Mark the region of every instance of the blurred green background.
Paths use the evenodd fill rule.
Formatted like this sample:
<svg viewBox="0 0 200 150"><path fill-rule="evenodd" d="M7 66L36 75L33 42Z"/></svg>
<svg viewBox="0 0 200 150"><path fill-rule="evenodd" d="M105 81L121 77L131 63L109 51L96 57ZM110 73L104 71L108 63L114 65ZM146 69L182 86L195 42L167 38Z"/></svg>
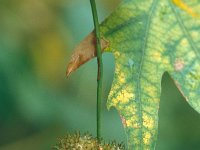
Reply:
<svg viewBox="0 0 200 150"><path fill-rule="evenodd" d="M49 150L56 142L57 138L78 130L82 132L89 132L95 136L96 128L95 102L96 100L96 75L97 67L95 59L91 61L72 74L68 80L65 76L66 65L70 58L73 47L81 41L93 28L93 24L89 0L0 0L0 150ZM175 86L168 74L166 73L163 78L162 85L162 92L160 110L159 131L157 147L158 150L200 150L200 115L196 112L188 105ZM115 140L119 142L126 142L126 137L120 119L116 110L112 108L109 112L106 108L106 99L112 82L114 67L114 59L110 53L103 56L105 69L104 74L104 100L103 123L103 136L106 141L110 141ZM119 4L120 0L98 0L97 2L100 20L102 20L111 13L114 8Z"/></svg>

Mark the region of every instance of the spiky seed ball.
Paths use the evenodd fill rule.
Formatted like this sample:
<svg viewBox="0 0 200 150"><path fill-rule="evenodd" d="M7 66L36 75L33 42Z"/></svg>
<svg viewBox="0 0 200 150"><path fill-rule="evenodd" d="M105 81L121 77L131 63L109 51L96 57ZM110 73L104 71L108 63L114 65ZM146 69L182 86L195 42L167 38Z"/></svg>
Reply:
<svg viewBox="0 0 200 150"><path fill-rule="evenodd" d="M82 135L78 132L74 134L67 134L64 138L58 139L58 141L57 145L52 148L55 150L125 150L125 149L124 145L120 144L115 143L117 142L106 143L102 141L99 144L97 140L97 139L92 137L90 134L86 134Z"/></svg>

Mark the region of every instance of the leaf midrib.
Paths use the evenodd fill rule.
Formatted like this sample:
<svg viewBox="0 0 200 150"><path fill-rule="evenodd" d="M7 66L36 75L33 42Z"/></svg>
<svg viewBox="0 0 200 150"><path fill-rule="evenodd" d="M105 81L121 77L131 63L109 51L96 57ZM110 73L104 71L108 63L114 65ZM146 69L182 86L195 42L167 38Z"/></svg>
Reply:
<svg viewBox="0 0 200 150"><path fill-rule="evenodd" d="M158 0L153 0L152 5L150 9L149 15L148 18L145 29L144 44L142 46L142 51L141 62L140 64L138 77L137 84L138 95L139 105L139 121L141 125L141 128L139 132L140 136L140 150L142 147L142 138L143 126L142 122L143 124L142 111L142 107L141 92L140 94L141 90L141 86L140 82L142 74L142 69L144 60L145 52L145 51L147 47L148 37L150 29L152 18L158 2Z"/></svg>

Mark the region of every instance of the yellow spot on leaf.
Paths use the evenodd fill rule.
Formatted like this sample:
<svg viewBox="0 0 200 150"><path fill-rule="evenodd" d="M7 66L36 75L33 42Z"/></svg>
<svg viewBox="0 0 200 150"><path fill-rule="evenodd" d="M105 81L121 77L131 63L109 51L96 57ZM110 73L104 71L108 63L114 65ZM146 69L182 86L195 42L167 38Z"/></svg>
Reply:
<svg viewBox="0 0 200 150"><path fill-rule="evenodd" d="M134 106L130 105L127 105L129 106L126 106L126 110L125 111L127 114L131 112L132 115L135 115L137 111L136 106L132 105Z"/></svg>
<svg viewBox="0 0 200 150"><path fill-rule="evenodd" d="M121 54L117 51L113 52L113 54L117 57L121 56L119 55Z"/></svg>
<svg viewBox="0 0 200 150"><path fill-rule="evenodd" d="M116 64L115 68L115 72L118 73L120 72L121 68L122 67L118 64Z"/></svg>
<svg viewBox="0 0 200 150"><path fill-rule="evenodd" d="M115 93L115 90L116 92L118 88L119 90L119 85L118 84L114 84L112 87L112 89L109 94L109 97L113 97Z"/></svg>
<svg viewBox="0 0 200 150"><path fill-rule="evenodd" d="M195 13L192 9L193 8L191 8L186 4L182 1L184 0L172 0L175 5L183 10L188 13L192 16L195 17L199 17L199 14Z"/></svg>
<svg viewBox="0 0 200 150"><path fill-rule="evenodd" d="M146 132L144 133L143 142L146 146L147 145L150 143L151 135L149 132Z"/></svg>
<svg viewBox="0 0 200 150"><path fill-rule="evenodd" d="M131 127L132 125L132 124L131 120L128 120L126 121L127 127Z"/></svg>
<svg viewBox="0 0 200 150"><path fill-rule="evenodd" d="M119 102L118 99L114 98L112 100L112 106L116 106L118 103Z"/></svg>
<svg viewBox="0 0 200 150"><path fill-rule="evenodd" d="M193 31L192 33L191 31L191 36L195 39L199 37L200 36L199 32Z"/></svg>
<svg viewBox="0 0 200 150"><path fill-rule="evenodd" d="M133 93L130 93L125 90L123 90L120 92L119 93L116 98L118 102L119 100L121 104L125 104L129 102L129 101L133 99L134 95Z"/></svg>
<svg viewBox="0 0 200 150"><path fill-rule="evenodd" d="M118 77L119 83L121 84L125 83L125 77L124 73L120 73Z"/></svg>
<svg viewBox="0 0 200 150"><path fill-rule="evenodd" d="M153 129L154 125L154 121L152 117L151 119L151 116L148 116L145 112L143 115L143 126L149 129Z"/></svg>
<svg viewBox="0 0 200 150"><path fill-rule="evenodd" d="M140 127L139 123L133 122L133 120L129 120L126 122L127 126L128 127L136 129L140 128Z"/></svg>
<svg viewBox="0 0 200 150"><path fill-rule="evenodd" d="M170 62L168 57L164 57L162 60L162 63L166 65L168 65Z"/></svg>
<svg viewBox="0 0 200 150"><path fill-rule="evenodd" d="M183 46L185 46L185 47L189 45L188 42L188 41L185 37L181 42L180 44Z"/></svg>
<svg viewBox="0 0 200 150"><path fill-rule="evenodd" d="M133 126L133 128L137 129L141 127L140 126L139 123L134 123Z"/></svg>
<svg viewBox="0 0 200 150"><path fill-rule="evenodd" d="M133 88L129 85L127 86L125 86L124 89L123 88L120 92L116 93L116 97L112 99L112 100L115 105L119 103L122 104L126 104L130 101L135 99L135 95L133 93ZM114 94L113 90L112 90L109 95L110 96L114 96ZM116 89L116 87L113 87L114 90L115 88L114 92ZM120 85L122 82L121 80ZM119 86L118 87L119 89Z"/></svg>
<svg viewBox="0 0 200 150"><path fill-rule="evenodd" d="M114 93L112 89L109 94L110 97L113 97L114 95Z"/></svg>
<svg viewBox="0 0 200 150"><path fill-rule="evenodd" d="M122 104L126 104L131 100L135 99L135 95L132 93L134 92L129 89L130 87L127 86L125 89L121 90L121 92L118 92L115 98L114 97L114 91L112 90L109 95L111 97L113 97L112 100L113 105L116 106L119 102L122 106ZM133 107L131 111L135 110L134 109ZM112 87L115 89L116 89L116 87Z"/></svg>
<svg viewBox="0 0 200 150"><path fill-rule="evenodd" d="M147 93L149 95L153 97L155 97L157 95L157 91L155 87L151 86L149 86L144 89Z"/></svg>
<svg viewBox="0 0 200 150"><path fill-rule="evenodd" d="M154 52L152 55L152 59L157 62L160 62L162 58L161 59L161 54L158 52Z"/></svg>
<svg viewBox="0 0 200 150"><path fill-rule="evenodd" d="M137 129L141 127L140 126L138 122L137 121L138 118L136 116L132 116L131 118L126 121L127 127L133 128Z"/></svg>

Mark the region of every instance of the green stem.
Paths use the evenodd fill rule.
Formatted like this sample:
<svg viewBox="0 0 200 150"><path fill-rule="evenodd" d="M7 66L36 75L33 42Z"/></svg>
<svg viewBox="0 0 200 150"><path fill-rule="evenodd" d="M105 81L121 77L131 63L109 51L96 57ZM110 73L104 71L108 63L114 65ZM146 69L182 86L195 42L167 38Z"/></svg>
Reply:
<svg viewBox="0 0 200 150"><path fill-rule="evenodd" d="M100 30L98 18L96 6L95 0L90 0L92 11L94 24L96 37L96 42L97 58L98 67L97 82L97 137L98 141L100 141L101 135L101 113L102 107L101 109L102 99L102 85L103 73L103 69L102 54L101 50L100 35Z"/></svg>

